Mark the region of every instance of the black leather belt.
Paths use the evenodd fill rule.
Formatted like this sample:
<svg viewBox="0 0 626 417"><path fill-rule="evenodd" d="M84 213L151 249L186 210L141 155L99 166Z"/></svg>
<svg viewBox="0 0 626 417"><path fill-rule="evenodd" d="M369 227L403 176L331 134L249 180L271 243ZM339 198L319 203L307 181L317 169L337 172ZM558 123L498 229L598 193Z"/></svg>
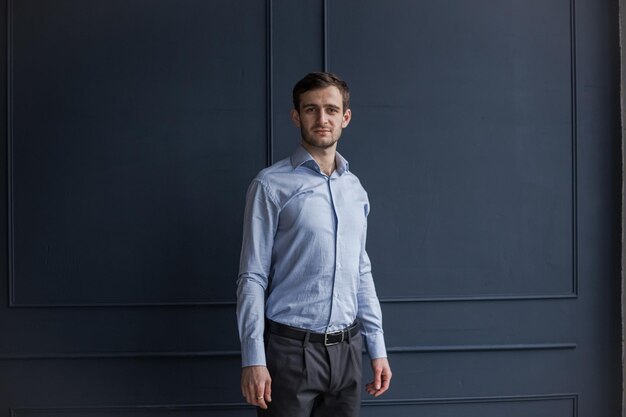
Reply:
<svg viewBox="0 0 626 417"><path fill-rule="evenodd" d="M266 320L266 329L271 333L280 336L303 341L305 340L307 333L309 336L309 342L322 343L326 346L335 345L348 340L352 337L356 336L359 332L358 322L345 329L334 332L322 333L316 333L292 327L279 323L270 320Z"/></svg>

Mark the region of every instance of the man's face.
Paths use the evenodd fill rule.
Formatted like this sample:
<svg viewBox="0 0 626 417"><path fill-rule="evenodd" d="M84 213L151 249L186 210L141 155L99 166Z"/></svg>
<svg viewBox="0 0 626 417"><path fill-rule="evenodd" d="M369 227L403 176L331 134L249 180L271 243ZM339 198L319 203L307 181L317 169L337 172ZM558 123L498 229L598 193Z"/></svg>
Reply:
<svg viewBox="0 0 626 417"><path fill-rule="evenodd" d="M340 137L343 129L347 126L351 118L351 113L350 108L344 111L342 101L342 95L338 88L334 86L330 86L325 88L307 91L300 96L300 109L291 111L291 116L294 123L301 131L302 138L304 142L313 147L324 149L330 148L336 144Z"/></svg>

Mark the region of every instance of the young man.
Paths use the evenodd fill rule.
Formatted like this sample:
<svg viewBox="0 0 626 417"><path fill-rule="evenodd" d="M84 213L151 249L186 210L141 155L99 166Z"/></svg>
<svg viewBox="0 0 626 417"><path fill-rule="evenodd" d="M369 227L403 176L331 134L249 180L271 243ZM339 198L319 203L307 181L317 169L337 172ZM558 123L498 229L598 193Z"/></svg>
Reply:
<svg viewBox="0 0 626 417"><path fill-rule="evenodd" d="M350 123L349 91L345 82L331 73L310 73L297 83L293 91L294 108L291 112L292 120L301 133L301 143L293 155L261 171L252 182L247 193L242 249L237 287L237 312L242 351L242 392L248 403L258 406L259 416L303 417L308 416L359 416L361 388L361 366L363 339L371 360L374 380L365 386L369 394L379 396L388 389L391 377L383 336L381 312L372 277L369 258L365 250L367 216L370 210L367 195L356 176L349 171L347 161L335 150L342 131Z"/></svg>

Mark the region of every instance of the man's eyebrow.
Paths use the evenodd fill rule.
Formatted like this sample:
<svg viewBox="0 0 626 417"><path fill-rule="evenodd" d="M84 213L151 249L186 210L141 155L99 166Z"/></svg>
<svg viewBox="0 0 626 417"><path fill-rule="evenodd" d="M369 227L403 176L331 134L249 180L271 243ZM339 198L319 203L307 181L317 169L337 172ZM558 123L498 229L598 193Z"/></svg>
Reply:
<svg viewBox="0 0 626 417"><path fill-rule="evenodd" d="M306 108L314 107L315 108L322 107L339 109L342 107L332 104L328 104L320 106L321 105L310 103L305 103L307 104L302 104L301 107Z"/></svg>
<svg viewBox="0 0 626 417"><path fill-rule="evenodd" d="M302 104L301 107L302 110L313 109L318 109L322 108L335 110L337 111L341 111L341 107L333 104L329 104L323 105L321 106L316 104L310 103L306 104Z"/></svg>

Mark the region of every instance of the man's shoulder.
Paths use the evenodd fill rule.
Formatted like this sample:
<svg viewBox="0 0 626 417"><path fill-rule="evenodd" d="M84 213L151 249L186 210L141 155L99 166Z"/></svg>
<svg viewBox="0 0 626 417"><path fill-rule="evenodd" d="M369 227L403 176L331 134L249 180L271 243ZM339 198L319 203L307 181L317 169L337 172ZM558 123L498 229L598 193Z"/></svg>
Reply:
<svg viewBox="0 0 626 417"><path fill-rule="evenodd" d="M254 179L266 184L269 185L275 177L275 176L289 173L293 171L290 158L289 157L283 159L276 162L270 166L263 169L256 175Z"/></svg>
<svg viewBox="0 0 626 417"><path fill-rule="evenodd" d="M275 197L277 202L281 200L280 196L288 192L294 185L294 180L293 176L294 170L289 157L276 162L270 166L263 169L254 177L252 184L256 183L262 186Z"/></svg>
<svg viewBox="0 0 626 417"><path fill-rule="evenodd" d="M347 181L349 181L351 185L352 185L361 189L365 192L365 190L359 178L351 171L346 171L343 175Z"/></svg>
<svg viewBox="0 0 626 417"><path fill-rule="evenodd" d="M262 187L268 195L270 195L275 204L281 207L299 188L303 182L301 176L297 174L293 166L290 158L285 158L260 171L252 181L251 187Z"/></svg>

